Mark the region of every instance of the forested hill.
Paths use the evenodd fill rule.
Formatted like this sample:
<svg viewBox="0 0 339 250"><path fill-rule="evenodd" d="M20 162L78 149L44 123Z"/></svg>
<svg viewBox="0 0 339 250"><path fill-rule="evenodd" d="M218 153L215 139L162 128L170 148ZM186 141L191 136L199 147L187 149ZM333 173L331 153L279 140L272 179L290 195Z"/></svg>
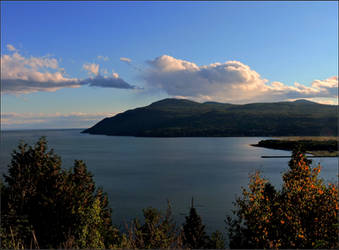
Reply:
<svg viewBox="0 0 339 250"><path fill-rule="evenodd" d="M325 105L303 100L291 102L263 103L256 103L240 105L228 104L213 102L199 103L188 100L178 99L165 99L153 103L148 106L126 111L109 118L104 119L92 127L83 131L83 133L126 136L167 137L183 137L188 136L205 137L224 136L312 136L337 135L338 106L332 105Z"/></svg>

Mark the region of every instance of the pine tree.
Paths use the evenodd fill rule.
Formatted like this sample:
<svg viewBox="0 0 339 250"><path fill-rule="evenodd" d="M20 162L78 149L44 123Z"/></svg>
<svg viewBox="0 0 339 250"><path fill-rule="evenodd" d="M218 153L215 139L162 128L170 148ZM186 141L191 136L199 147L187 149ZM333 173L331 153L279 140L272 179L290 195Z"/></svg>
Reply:
<svg viewBox="0 0 339 250"><path fill-rule="evenodd" d="M192 201L189 216L186 216L186 220L183 226L183 235L184 233L183 240L184 246L189 248L200 249L208 247L209 239L209 238L206 234L205 229L205 225L202 224L202 220L200 216L198 215L196 210L194 206L194 202L192 197Z"/></svg>

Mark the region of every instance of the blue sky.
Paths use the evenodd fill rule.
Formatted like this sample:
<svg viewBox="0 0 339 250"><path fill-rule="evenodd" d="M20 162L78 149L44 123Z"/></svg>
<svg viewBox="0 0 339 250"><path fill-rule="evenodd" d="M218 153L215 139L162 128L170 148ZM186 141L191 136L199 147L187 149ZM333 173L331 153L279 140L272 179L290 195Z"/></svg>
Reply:
<svg viewBox="0 0 339 250"><path fill-rule="evenodd" d="M338 83L338 2L261 2L26 2L1 2L1 101L2 129L88 127L105 117L168 97L186 98L202 102L209 100L234 103L269 102L291 100L302 98L324 103L337 103Z"/></svg>

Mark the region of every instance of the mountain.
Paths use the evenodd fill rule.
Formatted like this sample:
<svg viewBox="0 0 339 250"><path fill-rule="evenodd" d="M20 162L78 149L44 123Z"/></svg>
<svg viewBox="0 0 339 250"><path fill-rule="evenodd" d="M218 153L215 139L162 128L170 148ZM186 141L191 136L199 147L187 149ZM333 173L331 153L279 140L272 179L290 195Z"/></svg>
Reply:
<svg viewBox="0 0 339 250"><path fill-rule="evenodd" d="M173 99L169 98L155 102L145 107L138 108L121 113L109 118L105 118L92 127L83 131L83 133L111 135L126 136L167 137L204 136L208 137L223 136L306 136L337 135L338 106L332 105L325 105L303 100L291 102L263 103L256 103L240 105L219 103L215 102L198 103L193 101L181 99Z"/></svg>

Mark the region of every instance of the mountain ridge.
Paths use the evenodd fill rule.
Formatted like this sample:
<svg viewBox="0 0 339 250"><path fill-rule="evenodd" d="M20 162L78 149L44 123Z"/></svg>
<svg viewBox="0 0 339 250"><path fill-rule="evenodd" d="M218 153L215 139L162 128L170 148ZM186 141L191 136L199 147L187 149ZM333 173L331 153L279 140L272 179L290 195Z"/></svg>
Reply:
<svg viewBox="0 0 339 250"><path fill-rule="evenodd" d="M166 98L152 103L147 106L129 110L109 118L105 118L92 127L82 131L82 133L128 136L163 137L199 137L206 136L210 137L221 136L298 136L337 135L337 120L338 118L337 105L332 105L320 104L306 100L300 100L288 102L262 103L235 104L212 102L200 103L185 99Z"/></svg>

